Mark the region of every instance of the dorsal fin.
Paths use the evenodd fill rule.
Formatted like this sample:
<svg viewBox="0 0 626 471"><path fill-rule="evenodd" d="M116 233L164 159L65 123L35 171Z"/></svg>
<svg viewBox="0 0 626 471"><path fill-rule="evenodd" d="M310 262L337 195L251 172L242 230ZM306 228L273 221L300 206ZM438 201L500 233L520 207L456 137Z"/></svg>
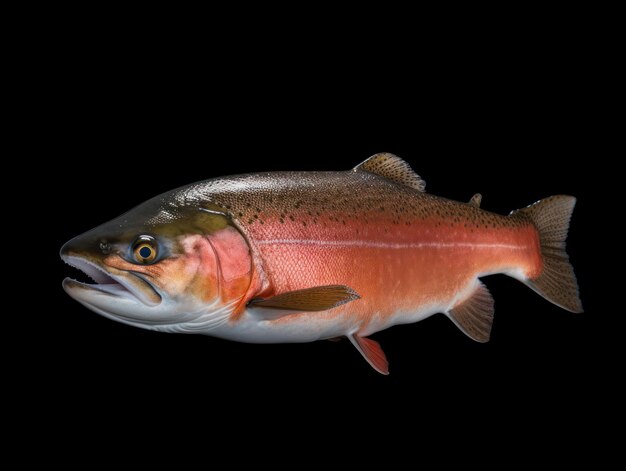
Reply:
<svg viewBox="0 0 626 471"><path fill-rule="evenodd" d="M394 154L382 152L372 156L354 168L355 172L360 171L364 171L384 177L390 180L410 187L424 193L426 184L424 180L412 170L408 163Z"/></svg>

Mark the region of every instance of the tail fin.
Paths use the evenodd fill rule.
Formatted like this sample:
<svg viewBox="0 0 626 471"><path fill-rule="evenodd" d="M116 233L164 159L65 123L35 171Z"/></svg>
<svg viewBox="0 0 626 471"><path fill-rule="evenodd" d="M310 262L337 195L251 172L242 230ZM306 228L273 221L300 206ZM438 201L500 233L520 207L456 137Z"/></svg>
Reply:
<svg viewBox="0 0 626 471"><path fill-rule="evenodd" d="M573 196L558 195L541 200L526 208L516 211L517 214L523 214L533 222L539 233L543 266L542 272L537 278L526 280L526 284L545 298L555 304L569 311L578 313L583 311L582 304L579 297L579 290L575 274L565 249L567 235L571 217L576 201Z"/></svg>

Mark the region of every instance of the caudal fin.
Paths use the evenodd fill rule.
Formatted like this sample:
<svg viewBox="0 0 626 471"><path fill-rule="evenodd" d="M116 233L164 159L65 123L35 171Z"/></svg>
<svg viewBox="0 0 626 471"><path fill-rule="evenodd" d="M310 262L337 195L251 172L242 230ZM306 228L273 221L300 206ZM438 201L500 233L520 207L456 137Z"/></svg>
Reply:
<svg viewBox="0 0 626 471"><path fill-rule="evenodd" d="M558 195L541 200L528 207L515 212L517 214L523 214L533 222L539 233L543 266L541 274L537 278L525 280L526 284L545 298L555 304L569 311L578 313L583 311L582 304L579 297L579 290L575 274L565 249L570 220L576 201L573 196Z"/></svg>

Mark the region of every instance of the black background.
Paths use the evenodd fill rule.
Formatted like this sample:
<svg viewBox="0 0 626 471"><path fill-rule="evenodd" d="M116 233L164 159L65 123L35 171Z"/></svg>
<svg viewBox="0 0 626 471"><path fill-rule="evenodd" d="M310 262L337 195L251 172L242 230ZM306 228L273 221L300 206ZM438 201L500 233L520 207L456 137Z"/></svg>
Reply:
<svg viewBox="0 0 626 471"><path fill-rule="evenodd" d="M355 63L349 51L337 58L308 58L256 53L196 55L166 48L110 47L105 41L82 48L73 43L62 57L48 63L46 73L53 78L39 90L41 112L35 117L44 130L38 138L48 151L38 173L57 172L41 218L51 229L46 234L46 308L36 313L37 326L30 339L42 353L28 374L45 393L39 400L42 408L58 417L83 416L88 423L114 421L125 425L135 413L158 418L184 417L201 426L216 423L216 411L231 413L243 434L263 434L263 423L316 424L336 432L360 420L396 421L443 438L480 422L495 434L527 425L548 440L550 429L578 434L581 422L600 418L617 376L611 312L600 309L596 232L598 223L594 169L607 167L600 151L594 97L581 70L580 53L512 43L501 49L475 49L454 43L444 55L425 52L404 62L385 58ZM156 333L133 328L102 318L76 303L61 288L62 278L76 274L57 257L62 243L159 193L190 182L223 175L270 170L345 170L381 150L402 156L425 179L430 193L464 201L480 191L484 209L504 214L552 194L571 194L578 197L567 248L578 276L585 313L571 314L554 306L518 282L500 275L483 280L495 298L496 316L490 343L475 344L442 315L375 334L389 358L391 373L387 378L374 372L347 341L288 345L246 345L207 337ZM381 433L389 433L390 425L382 425Z"/></svg>

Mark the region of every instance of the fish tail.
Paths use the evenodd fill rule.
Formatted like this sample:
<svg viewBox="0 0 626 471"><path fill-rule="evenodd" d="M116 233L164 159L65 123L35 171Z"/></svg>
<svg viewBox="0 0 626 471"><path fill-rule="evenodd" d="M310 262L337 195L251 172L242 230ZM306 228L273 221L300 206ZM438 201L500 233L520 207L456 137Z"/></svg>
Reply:
<svg viewBox="0 0 626 471"><path fill-rule="evenodd" d="M540 274L536 277L523 280L526 284L549 301L569 311L578 313L583 311L577 280L565 249L570 220L576 201L575 197L563 195L559 195L546 198L513 213L523 215L532 221L538 231L541 251L542 267Z"/></svg>

